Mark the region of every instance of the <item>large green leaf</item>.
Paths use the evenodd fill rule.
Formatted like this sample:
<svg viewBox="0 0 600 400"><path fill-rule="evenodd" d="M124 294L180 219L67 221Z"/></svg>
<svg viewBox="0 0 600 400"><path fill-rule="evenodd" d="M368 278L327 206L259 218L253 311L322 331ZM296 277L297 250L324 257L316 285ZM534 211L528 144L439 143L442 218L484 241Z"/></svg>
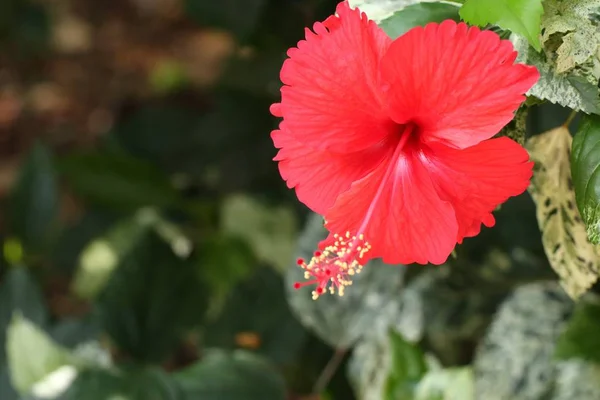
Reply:
<svg viewBox="0 0 600 400"><path fill-rule="evenodd" d="M80 297L84 299L93 299L104 287L110 278L111 274L118 265L119 261L124 255L128 253L144 234L152 228L147 224L140 223L136 213L136 216L127 219L115 225L102 237L90 242L82 252L80 256L79 265L71 284L72 291Z"/></svg>
<svg viewBox="0 0 600 400"><path fill-rule="evenodd" d="M594 362L600 365L600 326L600 305L597 301L582 301L577 304L573 315L564 332L558 340L555 354L557 358L567 360L573 358L577 358Z"/></svg>
<svg viewBox="0 0 600 400"><path fill-rule="evenodd" d="M286 400L285 384L282 377L266 360L245 351L236 351L231 353L220 350L208 350L201 361L175 374L175 378L183 388L187 400Z"/></svg>
<svg viewBox="0 0 600 400"><path fill-rule="evenodd" d="M526 38L529 42L537 51L541 50L540 38L541 26L541 17L544 11L542 4L542 0L466 0L460 11L460 16L467 22L474 25L485 26L488 24L494 24L518 34Z"/></svg>
<svg viewBox="0 0 600 400"><path fill-rule="evenodd" d="M229 348L237 346L251 348L273 360L281 364L286 364L295 359L300 348L307 338L307 333L300 324L293 316L286 301L284 284L279 274L271 268L262 268L231 291L224 308L217 319L205 327L204 342L206 346L213 347ZM248 338L246 344L244 338Z"/></svg>
<svg viewBox="0 0 600 400"><path fill-rule="evenodd" d="M585 116L582 120L579 128L575 136L572 144L571 159L571 170L577 205L587 229L587 233L588 237L592 243L596 244L600 243L600 130L600 116Z"/></svg>
<svg viewBox="0 0 600 400"><path fill-rule="evenodd" d="M195 264L192 260L179 258L167 243L153 231L148 231L119 260L116 269L98 299L100 323L121 350L140 361L161 361L169 354L187 329L202 321L206 309L208 293L203 284L199 281Z"/></svg>
<svg viewBox="0 0 600 400"><path fill-rule="evenodd" d="M124 383L121 371L115 371L99 369L89 369L78 373L76 378L65 392L51 400L105 400L114 398L126 400L131 400L126 397L118 397L123 395L123 389ZM34 395L30 398L23 399L25 400L42 400Z"/></svg>
<svg viewBox="0 0 600 400"><path fill-rule="evenodd" d="M183 399L183 394L180 387L174 379L162 370L157 368L141 368L137 367L124 369L122 377L124 386L123 391L126 398L133 400L178 400Z"/></svg>
<svg viewBox="0 0 600 400"><path fill-rule="evenodd" d="M64 393L53 400L138 400L184 400L180 387L172 378L163 371L153 367L132 367L119 370L89 369L79 372L76 379ZM36 398L30 400L43 400Z"/></svg>
<svg viewBox="0 0 600 400"><path fill-rule="evenodd" d="M408 342L398 333L391 331L390 335L392 359L392 363L386 386L385 398L389 400L413 400L417 385L426 373L428 369L424 354L418 346Z"/></svg>
<svg viewBox="0 0 600 400"><path fill-rule="evenodd" d="M18 312L33 323L42 326L46 324L48 317L48 313L40 290L34 279L25 267L12 267L5 275L0 286L0 364L4 361L5 355L5 351L6 333L14 313Z"/></svg>
<svg viewBox="0 0 600 400"><path fill-rule="evenodd" d="M378 260L374 260L367 264L360 274L352 277L353 284L347 288L343 296L325 294L317 300L312 300L310 288L294 289L294 283L304 281L304 270L295 264L289 267L286 278L286 288L288 292L288 300L292 309L304 326L311 329L324 341L337 348L348 348L372 329L374 323L378 320L380 311L387 305L397 300L403 285L404 266L397 266L385 265ZM310 259L319 242L326 237L327 232L323 226L323 219L319 215L313 214L308 220L305 228L299 239L297 255L305 259Z"/></svg>
<svg viewBox="0 0 600 400"><path fill-rule="evenodd" d="M6 346L11 379L14 386L21 394L27 393L35 383L40 381L49 374L61 367L70 363L72 358L66 349L62 348L56 344L38 327L17 313L8 329Z"/></svg>
<svg viewBox="0 0 600 400"><path fill-rule="evenodd" d="M206 238L200 245L198 258L200 273L210 286L217 300L221 300L232 291L233 287L242 280L250 275L256 264L256 257L247 242L240 238L220 234L216 234Z"/></svg>
<svg viewBox="0 0 600 400"><path fill-rule="evenodd" d="M448 19L459 21L459 5L446 3L431 3L425 2L408 6L381 21L378 25L393 39L399 37L412 28L418 26L423 26L431 22L441 22Z"/></svg>
<svg viewBox="0 0 600 400"><path fill-rule="evenodd" d="M145 206L166 207L176 205L179 199L177 192L166 175L151 164L123 153L111 152L91 152L85 153L72 154L59 160L59 169L76 192L90 201L122 210L133 210Z"/></svg>
<svg viewBox="0 0 600 400"><path fill-rule="evenodd" d="M26 250L40 250L52 236L58 211L58 190L56 174L54 168L52 156L49 150L41 144L36 143L33 147L23 165L17 181L10 198L10 208L8 215L12 233L24 243Z"/></svg>

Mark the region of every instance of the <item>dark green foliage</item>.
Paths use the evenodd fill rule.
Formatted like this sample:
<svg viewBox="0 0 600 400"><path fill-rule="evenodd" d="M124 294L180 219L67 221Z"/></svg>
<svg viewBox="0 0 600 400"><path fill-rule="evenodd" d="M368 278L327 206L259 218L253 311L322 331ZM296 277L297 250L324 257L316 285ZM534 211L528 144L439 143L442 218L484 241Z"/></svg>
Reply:
<svg viewBox="0 0 600 400"><path fill-rule="evenodd" d="M173 251L170 246L152 230L140 237L119 261L113 274L98 301L98 310L101 325L122 352L138 360L148 362L159 362L164 360L182 338L185 331L203 322L209 295L207 288L200 282L193 260L179 258Z"/></svg>

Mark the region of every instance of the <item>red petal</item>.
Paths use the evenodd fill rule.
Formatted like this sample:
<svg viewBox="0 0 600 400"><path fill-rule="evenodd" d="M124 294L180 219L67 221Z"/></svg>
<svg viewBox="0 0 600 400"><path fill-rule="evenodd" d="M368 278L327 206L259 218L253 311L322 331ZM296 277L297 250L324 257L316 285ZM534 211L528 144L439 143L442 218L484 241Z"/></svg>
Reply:
<svg viewBox="0 0 600 400"><path fill-rule="evenodd" d="M306 40L298 42L298 47L288 50L289 59L285 61L281 71L281 79L285 86L281 90L282 102L272 109L275 115L283 117L289 130L299 142L315 149L329 149L339 153L356 151L369 147L384 138L393 123L386 114L378 87L380 61L391 41L381 29L357 10L351 10L346 2L341 2L337 9L338 16L332 16L323 23L315 23L313 32L306 30Z"/></svg>
<svg viewBox="0 0 600 400"><path fill-rule="evenodd" d="M385 157L385 153L393 150L393 148L387 147L374 148L369 151L362 151L359 155L351 153L347 154L338 154L313 149L302 144L283 128L286 123L282 123L282 130L273 131L271 135L276 147L281 148L274 160L279 161L279 169L282 176L289 188L295 188L299 200L319 214L324 214L333 204L339 194L349 189L352 183L368 174Z"/></svg>
<svg viewBox="0 0 600 400"><path fill-rule="evenodd" d="M513 118L513 113L524 99L524 93L532 87L540 76L535 67L514 63L517 54L508 40L500 40L498 35L489 31L481 31L475 27L468 28L464 23L457 24L453 21L445 21L440 24L429 24L425 27L414 28L393 42L382 61L382 80L389 99L390 114L397 123L412 121L420 125L424 141L442 141L459 148L471 146L491 137Z"/></svg>
<svg viewBox="0 0 600 400"><path fill-rule="evenodd" d="M453 204L458 222L458 232L457 241L460 243L464 237L471 237L480 233L481 223L489 227L493 226L495 221L491 213L500 204L506 201L509 197L519 195L527 189L532 174L533 162L529 162L529 155L524 148L507 137L488 140L464 150L457 150L441 144L432 144L423 157L423 161L429 171L441 198Z"/></svg>
<svg viewBox="0 0 600 400"><path fill-rule="evenodd" d="M326 216L328 231L344 234L347 230L352 234L363 233L366 241L372 245L372 249L364 258L382 257L384 262L391 264L428 263L438 264L444 263L456 244L457 224L452 205L440 199L425 167L416 158L415 151L395 157L389 157L368 176L352 185L351 189L341 195Z"/></svg>

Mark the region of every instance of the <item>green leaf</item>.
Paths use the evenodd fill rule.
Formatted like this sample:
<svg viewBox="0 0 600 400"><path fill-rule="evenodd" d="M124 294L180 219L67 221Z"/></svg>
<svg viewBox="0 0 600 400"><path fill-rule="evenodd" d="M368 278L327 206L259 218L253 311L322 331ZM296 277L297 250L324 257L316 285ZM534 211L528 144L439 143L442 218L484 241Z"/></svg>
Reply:
<svg viewBox="0 0 600 400"><path fill-rule="evenodd" d="M532 96L541 100L546 100L572 109L591 113L600 114L600 90L597 85L590 82L581 76L569 73L561 74L556 73L556 64L544 54L533 51L526 40L518 35L512 34L511 39L515 48L518 52L517 62L532 65L536 67L540 73L540 78L536 84L527 92L527 96Z"/></svg>
<svg viewBox="0 0 600 400"><path fill-rule="evenodd" d="M119 260L117 266L108 283L98 298L99 315L101 324L120 349L137 360L160 362L171 352L186 331L203 320L207 303L208 292L198 278L195 264L192 260L179 258L168 244L153 231L148 231Z"/></svg>
<svg viewBox="0 0 600 400"><path fill-rule="evenodd" d="M75 192L92 202L122 210L134 210L144 206L168 207L178 204L179 196L167 176L152 164L122 153L94 152L88 153L71 154L59 160L59 169Z"/></svg>
<svg viewBox="0 0 600 400"><path fill-rule="evenodd" d="M73 275L79 264L81 253L89 244L93 240L105 234L123 216L116 213L112 213L105 210L92 209L88 209L86 213L76 222L65 227L61 234L54 244L51 259L52 264L69 276Z"/></svg>
<svg viewBox="0 0 600 400"><path fill-rule="evenodd" d="M267 361L260 357L244 351L227 352L220 350L208 350L202 360L191 366L175 374L175 378L183 388L187 399L192 400L286 400L285 384L282 377Z"/></svg>
<svg viewBox="0 0 600 400"><path fill-rule="evenodd" d="M40 143L36 143L31 150L21 169L16 185L11 192L8 216L12 233L23 242L26 250L39 251L50 239L54 229L58 211L59 194L52 156L49 150Z"/></svg>
<svg viewBox="0 0 600 400"><path fill-rule="evenodd" d="M157 368L141 368L129 368L124 370L123 380L125 384L124 391L126 398L134 400L183 400L183 394L181 389L175 379L162 370Z"/></svg>
<svg viewBox="0 0 600 400"><path fill-rule="evenodd" d="M577 205L587 229L587 234L590 241L595 244L600 243L600 148L600 116L584 116L581 121L580 126L573 140L571 156L571 169Z"/></svg>
<svg viewBox="0 0 600 400"><path fill-rule="evenodd" d="M84 299L93 299L105 286L114 270L117 266L119 261L139 240L142 236L150 230L150 226L140 223L135 216L117 224L104 235L104 237L91 241L82 252L80 256L79 265L71 285L72 291L80 297Z"/></svg>
<svg viewBox="0 0 600 400"><path fill-rule="evenodd" d="M48 318L48 313L40 289L34 279L25 267L11 267L3 278L0 288L0 364L5 360L5 351L6 333L15 312L18 312L33 323L40 326L44 326Z"/></svg>
<svg viewBox="0 0 600 400"><path fill-rule="evenodd" d="M209 347L231 348L242 347L254 350L280 364L285 364L293 361L307 338L307 333L291 313L285 297L284 284L279 274L271 268L262 268L231 291L226 303L218 318L205 326L204 337L204 344Z"/></svg>
<svg viewBox="0 0 600 400"><path fill-rule="evenodd" d="M72 359L67 350L62 348L53 342L42 330L19 314L16 314L8 329L6 346L11 379L14 386L21 394L27 393L35 383L41 380L47 375L61 367L70 363Z"/></svg>
<svg viewBox="0 0 600 400"><path fill-rule="evenodd" d="M473 374L471 367L464 367L462 368L450 368L438 370L433 370L427 373L419 383L415 395L415 400L431 400L435 399L444 400L475 400Z"/></svg>
<svg viewBox="0 0 600 400"><path fill-rule="evenodd" d="M600 325L600 306L597 302L585 301L581 301L576 305L574 313L565 330L558 340L556 350L555 356L559 359L567 360L573 358L577 358L593 362L600 364Z"/></svg>
<svg viewBox="0 0 600 400"><path fill-rule="evenodd" d="M75 380L67 391L54 400L99 400L116 399L131 400L133 399L118 397L123 395L123 390L124 382L120 371L113 371L97 369L85 370L78 374Z"/></svg>
<svg viewBox="0 0 600 400"><path fill-rule="evenodd" d="M412 28L418 26L423 26L431 22L435 22L439 23L445 20L450 19L458 22L460 20L459 13L459 5L444 3L420 3L408 6L381 21L378 25L393 39L399 37Z"/></svg>
<svg viewBox="0 0 600 400"><path fill-rule="evenodd" d="M459 13L462 19L466 22L474 25L485 26L488 24L494 24L527 38L528 42L539 52L541 49L540 39L541 25L541 18L544 11L542 4L542 0L466 0Z"/></svg>
<svg viewBox="0 0 600 400"><path fill-rule="evenodd" d="M377 260L368 263L359 275L353 276L353 284L345 291L344 296L325 294L316 301L312 300L311 288L294 289L294 282L301 282L305 280L303 269L294 264L289 266L286 278L286 285L288 301L292 309L303 325L311 330L327 343L337 348L349 348L359 339L371 331L375 322L380 316L381 309L387 305L396 301L403 285L404 267L386 265ZM312 214L308 220L305 228L298 241L298 256L308 260L317 248L318 243L327 236L327 232L323 225L323 218L316 214Z"/></svg>
<svg viewBox="0 0 600 400"><path fill-rule="evenodd" d="M393 400L412 400L414 397L416 386L428 370L424 354L415 344L407 342L402 336L392 330L390 334L392 361L390 372L387 380L385 392L386 399Z"/></svg>
<svg viewBox="0 0 600 400"><path fill-rule="evenodd" d="M210 286L218 301L222 300L227 295L232 291L234 286L242 280L250 275L256 264L256 260L253 252L247 242L237 237L233 237L224 235L214 235L205 239L200 245L199 256L199 266L201 274Z"/></svg>
<svg viewBox="0 0 600 400"><path fill-rule="evenodd" d="M119 370L91 369L80 372L75 380L66 392L52 400L105 400L109 399L120 400L184 400L180 387L173 378L160 369L152 367L143 368L139 367L132 367Z"/></svg>
<svg viewBox="0 0 600 400"><path fill-rule="evenodd" d="M369 19L378 23L391 16L396 12L408 6L424 2L428 2L432 0L420 1L422 0L349 0L350 8L358 8L367 15Z"/></svg>
<svg viewBox="0 0 600 400"><path fill-rule="evenodd" d="M245 239L253 249L258 259L284 270L287 266L293 254L294 246L294 239L296 235L296 219L292 210L284 207L268 207L251 197L243 195L233 195L224 200L221 209L221 225L224 233Z"/></svg>
<svg viewBox="0 0 600 400"><path fill-rule="evenodd" d="M49 330L51 337L59 344L67 348L72 349L77 346L97 340L100 336L101 332L96 320L90 315L79 318L66 318L62 319Z"/></svg>

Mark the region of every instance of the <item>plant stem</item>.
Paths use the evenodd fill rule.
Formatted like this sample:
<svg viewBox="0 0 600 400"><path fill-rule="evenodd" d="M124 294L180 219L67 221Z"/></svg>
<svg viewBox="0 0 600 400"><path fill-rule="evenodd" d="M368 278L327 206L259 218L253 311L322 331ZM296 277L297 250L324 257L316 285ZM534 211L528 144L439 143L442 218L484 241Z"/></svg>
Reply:
<svg viewBox="0 0 600 400"><path fill-rule="evenodd" d="M569 126L572 121L576 116L578 112L574 110L570 112L570 114L566 120L563 124L562 126L568 129Z"/></svg>
<svg viewBox="0 0 600 400"><path fill-rule="evenodd" d="M322 393L326 388L335 373L343 360L346 353L346 349L337 349L333 355L322 371L315 383L313 387L313 393L318 394Z"/></svg>

